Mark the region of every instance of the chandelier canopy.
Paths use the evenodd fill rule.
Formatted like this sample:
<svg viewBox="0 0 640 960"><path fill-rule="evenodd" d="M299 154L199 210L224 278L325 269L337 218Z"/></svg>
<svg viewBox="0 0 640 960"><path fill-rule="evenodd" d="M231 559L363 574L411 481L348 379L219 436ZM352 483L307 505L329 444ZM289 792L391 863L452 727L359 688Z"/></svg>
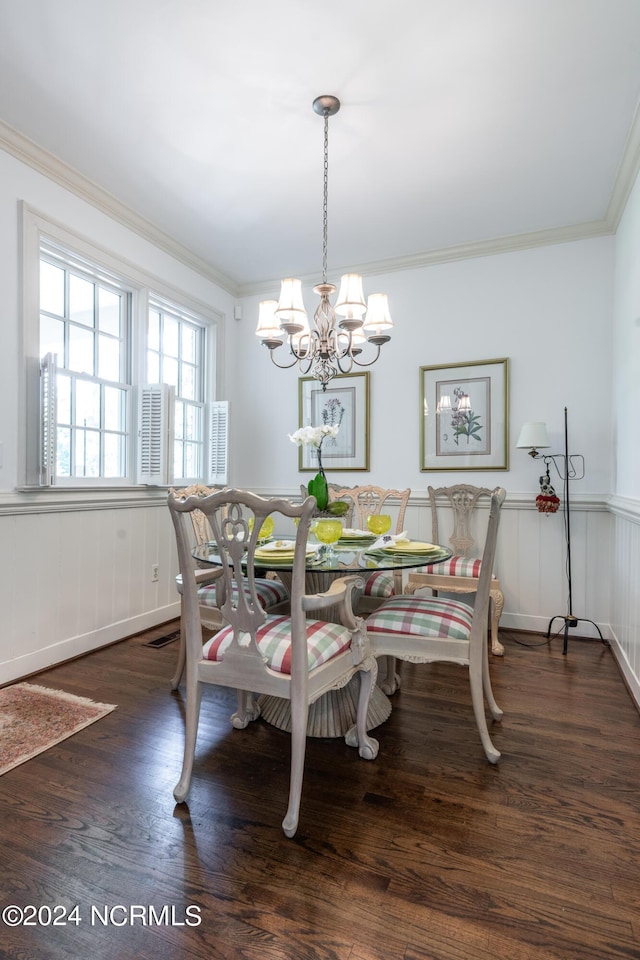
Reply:
<svg viewBox="0 0 640 960"><path fill-rule="evenodd" d="M387 294L371 293L365 303L361 276L357 274L343 274L335 308L329 299L336 291L336 287L327 281L328 187L328 119L340 110L340 101L332 95L322 95L313 101L313 110L324 118L323 235L323 254L322 281L313 288L320 298L310 327L302 296L302 283L299 279L287 278L281 281L280 299L260 301L256 334L268 349L275 365L284 369L297 364L303 374L310 374L320 382L323 390L336 375L350 373L354 365L370 366L378 359L381 346L390 339L389 332L393 326L388 307ZM286 340L293 360L279 364L274 353ZM375 355L368 360L360 360L366 342L375 347Z"/></svg>

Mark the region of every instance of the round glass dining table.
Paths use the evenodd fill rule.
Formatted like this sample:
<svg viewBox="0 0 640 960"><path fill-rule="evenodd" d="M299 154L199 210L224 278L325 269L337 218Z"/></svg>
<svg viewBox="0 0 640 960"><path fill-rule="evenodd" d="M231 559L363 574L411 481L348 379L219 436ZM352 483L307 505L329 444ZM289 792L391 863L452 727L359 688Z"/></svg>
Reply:
<svg viewBox="0 0 640 960"><path fill-rule="evenodd" d="M453 554L450 549L439 545L427 554L408 553L374 550L370 546L339 541L331 551L322 546L307 558L305 584L306 594L324 593L336 578L353 574L360 575L364 583L369 575L377 571L398 571L430 565L447 560ZM360 678L356 675L346 687L330 691L309 707L307 735L315 737L344 737L355 724ZM290 702L265 695L258 698L263 718L280 729L290 731ZM391 712L391 702L377 684L373 691L369 708L367 730L374 729L387 719ZM293 562L280 560L274 550L273 557L255 562L255 571L274 571L290 592ZM200 563L219 564L219 558L215 543L204 543L195 547L191 555ZM322 619L339 619L338 608L322 610ZM358 591L354 591L354 608L357 608ZM313 610L308 615L313 618Z"/></svg>

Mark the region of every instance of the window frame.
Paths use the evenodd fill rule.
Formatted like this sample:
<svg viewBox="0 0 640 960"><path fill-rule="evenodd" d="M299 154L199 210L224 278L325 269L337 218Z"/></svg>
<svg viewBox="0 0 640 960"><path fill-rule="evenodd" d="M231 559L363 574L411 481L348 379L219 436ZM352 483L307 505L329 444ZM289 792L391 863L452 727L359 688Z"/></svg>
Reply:
<svg viewBox="0 0 640 960"><path fill-rule="evenodd" d="M174 449L171 453L172 463L175 463L175 446L178 439L175 428L177 421L177 403L190 403L199 410L200 430L199 450L202 474L198 476L191 475L175 476L174 482L184 486L199 482L209 482L207 450L210 438L207 430L208 412L211 401L207 399L207 385L209 365L207 355L207 332L200 319L190 311L166 298L150 292L147 305L147 323L151 311L156 311L161 315L175 318L180 323L184 322L199 328L198 363L196 367L197 373L196 395L194 399L186 398L175 388L175 399L173 442ZM151 348L147 339L145 346L145 363L152 348ZM157 352L160 357L166 357L161 343ZM154 382L147 378L144 383L150 384ZM180 438L183 445L183 462L184 460L184 440Z"/></svg>
<svg viewBox="0 0 640 960"><path fill-rule="evenodd" d="M216 401L217 390L222 381L224 317L218 311L72 231L21 202L21 239L22 295L19 353L19 435L18 489L26 491L47 490L80 492L95 489L143 489L150 485L163 487L182 482L183 478L167 478L165 482L149 484L138 479L139 453L138 394L146 384L146 350L148 313L151 302L165 303L170 310L189 317L205 330L202 364L205 412L203 419L203 477L183 479L206 481L209 470L209 406ZM42 422L40 396L40 312L39 287L41 247L43 243L80 265L87 264L90 272L117 286L131 288L130 331L127 349L132 399L130 410L128 453L128 476L124 478L56 478L54 486L45 486L41 481Z"/></svg>

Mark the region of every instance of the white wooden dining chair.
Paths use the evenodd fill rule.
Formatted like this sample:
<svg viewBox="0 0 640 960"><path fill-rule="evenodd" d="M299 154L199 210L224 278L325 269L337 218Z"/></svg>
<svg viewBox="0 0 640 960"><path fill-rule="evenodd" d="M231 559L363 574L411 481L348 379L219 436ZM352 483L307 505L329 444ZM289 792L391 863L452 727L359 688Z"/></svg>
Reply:
<svg viewBox="0 0 640 960"><path fill-rule="evenodd" d="M225 621L220 610L216 577L211 574L211 568L207 565L198 571L198 595L201 627L205 634L211 635L223 626ZM276 575L256 578L256 590L259 601L264 608L274 613L288 610L289 593L283 583ZM186 649L184 636L183 619L182 577L180 573L176 578L176 585L181 598L181 622L177 664L171 683L171 690L177 690L183 677L186 658ZM194 546L211 542L212 534L208 519L201 510L196 509L190 512ZM192 496L203 498L222 489L198 484L194 484L178 490L171 488L170 495L182 499Z"/></svg>
<svg viewBox="0 0 640 960"><path fill-rule="evenodd" d="M453 549L453 556L448 560L410 573L404 592L413 593L427 587L437 596L439 591L451 594L468 594L477 592L482 561L479 556L478 545L480 537L474 534L474 523L482 511L477 510L478 506L488 503L493 493L492 489L466 484L459 484L451 486L436 488L428 486L432 521L432 538L434 543L440 543L440 520L447 516L451 531L448 540ZM503 656L504 648L499 639L499 623L504 607L504 598L499 579L492 570L489 613L491 624L491 651L493 655Z"/></svg>
<svg viewBox="0 0 640 960"><path fill-rule="evenodd" d="M367 517L372 514L389 513L395 520L394 530L397 535L404 530L405 516L411 491L410 487L402 491L371 485L364 485L342 488L330 484L329 491L330 500L343 500L350 504L350 525L362 530L367 530ZM358 612L364 613L371 612L385 599L395 594L402 593L402 570L391 571L379 570L369 575L366 580L363 594L358 605Z"/></svg>
<svg viewBox="0 0 640 960"><path fill-rule="evenodd" d="M351 602L353 591L362 584L357 575L336 579L325 594L307 595L305 591L306 550L310 521L317 502L311 496L299 505L283 499L266 499L245 491L225 490L201 499L193 496L183 500L170 496L168 502L175 529L182 582L186 652L186 722L183 769L173 794L178 802L186 801L193 771L201 698L207 683L237 689L237 710L230 719L235 729L243 729L260 714L256 693L291 701L291 758L289 800L283 826L286 836L294 836L298 824L305 755L309 705L328 692L343 687L357 672L361 676L355 729L346 737L364 759L375 759L379 744L368 736L366 728L367 711L377 670L376 660L370 653L363 621L354 615ZM289 616L268 615L258 600L254 567L258 533L267 515L280 522L298 518L293 565ZM191 550L189 515L199 509L208 518L221 563L212 570L220 585L221 611L226 623L203 647L200 626L197 569ZM330 608L339 605L342 623L307 618L307 612ZM255 519L250 531L249 518Z"/></svg>
<svg viewBox="0 0 640 960"><path fill-rule="evenodd" d="M402 659L417 663L449 662L465 666L468 670L472 703L477 727L487 759L495 764L501 756L489 736L484 704L485 698L493 720L500 720L503 715L495 700L491 687L488 656L488 614L492 570L501 508L506 495L504 488L496 488L491 495L489 518L479 578L473 607L461 601L431 596L404 595L387 599L366 620L369 641L376 655ZM387 674L385 692L392 693L399 687L400 678L393 671Z"/></svg>

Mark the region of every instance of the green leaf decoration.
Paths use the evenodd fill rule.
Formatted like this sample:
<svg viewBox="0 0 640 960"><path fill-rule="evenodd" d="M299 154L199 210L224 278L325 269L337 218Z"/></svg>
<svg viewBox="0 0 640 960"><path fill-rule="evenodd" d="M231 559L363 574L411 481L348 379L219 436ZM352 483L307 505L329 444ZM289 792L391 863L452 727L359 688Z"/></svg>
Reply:
<svg viewBox="0 0 640 960"><path fill-rule="evenodd" d="M328 488L326 479L324 475L318 473L308 484L308 494L316 498L318 511L322 511L326 510L328 502Z"/></svg>

